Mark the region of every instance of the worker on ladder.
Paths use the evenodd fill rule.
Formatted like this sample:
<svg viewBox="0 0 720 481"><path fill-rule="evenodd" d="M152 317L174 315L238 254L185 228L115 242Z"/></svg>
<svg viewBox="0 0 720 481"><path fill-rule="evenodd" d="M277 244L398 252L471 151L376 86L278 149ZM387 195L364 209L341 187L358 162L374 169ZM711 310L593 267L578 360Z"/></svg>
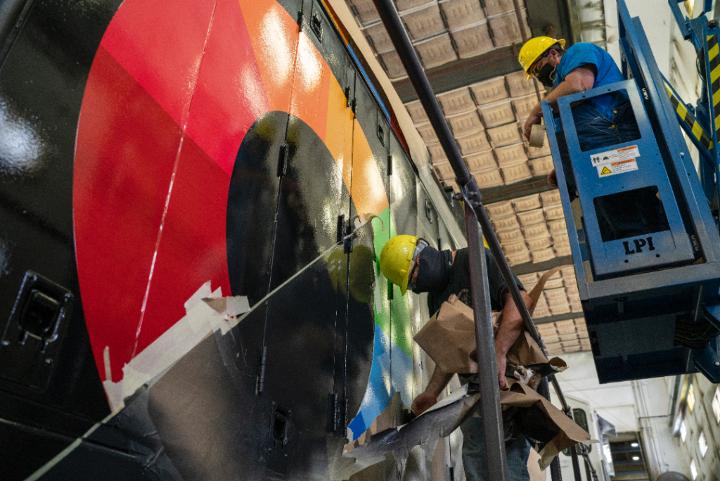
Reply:
<svg viewBox="0 0 720 481"><path fill-rule="evenodd" d="M552 90L542 99L553 106L560 97L625 80L617 65L606 51L591 43L577 43L565 50L565 40L544 36L539 36L530 39L521 47L518 58L520 64L528 76L533 76L547 88ZM595 98L583 103L573 110L575 124L582 149L588 150L605 145L617 144L639 138L638 128L627 98L620 95L607 95ZM532 126L541 122L541 106L539 102L530 112L523 126L525 136L529 139ZM556 185L554 169L549 176L549 181Z"/></svg>
<svg viewBox="0 0 720 481"><path fill-rule="evenodd" d="M540 35L529 40L520 49L518 60L527 74L535 77L548 88L552 89L543 100L554 106L559 97L584 91L625 80L617 65L606 51L591 43L577 43L565 50L565 40ZM581 150L586 151L635 140L640 137L639 130L629 99L624 93L614 92L586 100L573 107L573 118ZM635 202L641 206L641 213L626 210L627 198L606 199L602 205L597 206L603 228L616 237L631 237L647 231L662 230L662 223L665 216L662 208L636 197ZM532 126L541 122L541 108L539 102L531 111L524 124L524 133L529 139ZM573 171L565 142L560 142L561 159L566 171ZM568 191L572 197L577 189L573 175L567 175ZM557 185L554 169L547 178L552 185Z"/></svg>
<svg viewBox="0 0 720 481"><path fill-rule="evenodd" d="M450 296L456 294L464 304L472 306L470 291L470 278L467 249L438 251L423 240L411 235L399 235L390 239L384 246L380 256L380 268L384 276L399 287L404 294L408 288L417 293L427 292L429 312L435 313ZM486 256L491 306L493 310L502 312L502 323L496 328L495 343L498 382L501 389L508 389L506 377L507 353L521 334L523 327L523 321L497 265L486 248ZM464 440L462 454L467 481L483 481L484 438L481 418L476 416L467 418L461 426ZM525 436L506 425L506 449L509 480L521 481L530 479L527 468L530 445ZM412 410L417 416L432 406L454 374L446 373L436 367L425 390L415 398L412 404ZM530 305L530 299L517 278L516 281L526 305ZM461 382L466 383L471 381L474 375L459 375Z"/></svg>

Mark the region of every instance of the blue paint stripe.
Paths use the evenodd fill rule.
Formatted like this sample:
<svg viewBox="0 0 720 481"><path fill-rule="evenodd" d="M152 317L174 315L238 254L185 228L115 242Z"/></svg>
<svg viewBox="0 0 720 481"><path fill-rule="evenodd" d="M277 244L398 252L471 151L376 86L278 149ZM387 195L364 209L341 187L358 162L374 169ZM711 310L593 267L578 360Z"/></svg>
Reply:
<svg viewBox="0 0 720 481"><path fill-rule="evenodd" d="M390 122L390 115L389 110L386 106L373 83L370 79L358 57L352 48L352 46L348 44L346 46L349 53L353 59L365 82L368 86L373 96L378 103L387 121Z"/></svg>
<svg viewBox="0 0 720 481"><path fill-rule="evenodd" d="M373 356L367 388L357 414L350 422L348 426L352 434L352 440L356 439L364 433L378 416L387 408L394 392L399 392L404 403L408 405L411 401L411 394L408 390L406 380L413 377L413 359L397 347L393 345L392 376L395 385L388 390L385 380L390 378L391 365L390 360L390 353L387 348L389 341L387 336L376 323L374 337Z"/></svg>

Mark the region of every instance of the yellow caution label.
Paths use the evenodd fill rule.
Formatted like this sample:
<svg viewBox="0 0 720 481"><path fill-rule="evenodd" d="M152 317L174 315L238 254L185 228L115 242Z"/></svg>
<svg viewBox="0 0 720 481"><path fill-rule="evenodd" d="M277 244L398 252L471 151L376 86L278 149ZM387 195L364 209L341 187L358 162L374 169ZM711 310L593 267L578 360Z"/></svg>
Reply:
<svg viewBox="0 0 720 481"><path fill-rule="evenodd" d="M601 175L607 175L612 174L612 170L607 166L605 166L601 169L600 174Z"/></svg>

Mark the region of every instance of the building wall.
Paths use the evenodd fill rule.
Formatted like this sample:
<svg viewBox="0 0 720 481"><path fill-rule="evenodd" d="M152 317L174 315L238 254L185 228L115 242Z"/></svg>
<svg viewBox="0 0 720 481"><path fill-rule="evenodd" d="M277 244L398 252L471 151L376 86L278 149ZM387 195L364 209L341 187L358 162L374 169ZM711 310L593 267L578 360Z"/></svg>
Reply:
<svg viewBox="0 0 720 481"><path fill-rule="evenodd" d="M677 448L688 460L688 474L693 481L715 481L720 477L720 396L718 392L720 385L710 383L704 376L696 374L682 377L680 394L677 404L673 427L673 441ZM707 450L704 454L700 448L700 438L702 434L706 438ZM694 462L697 473L696 477L692 478L693 470L689 465ZM713 407L713 400L717 396L715 411Z"/></svg>

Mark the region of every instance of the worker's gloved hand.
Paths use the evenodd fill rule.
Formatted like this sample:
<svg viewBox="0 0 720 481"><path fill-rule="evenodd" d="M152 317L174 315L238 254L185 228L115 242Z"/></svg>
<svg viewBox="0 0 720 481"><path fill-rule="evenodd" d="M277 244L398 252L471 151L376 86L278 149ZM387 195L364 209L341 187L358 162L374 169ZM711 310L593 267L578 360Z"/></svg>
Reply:
<svg viewBox="0 0 720 481"><path fill-rule="evenodd" d="M437 396L427 392L423 392L414 399L411 406L411 410L415 415L419 415L425 411L437 402Z"/></svg>
<svg viewBox="0 0 720 481"><path fill-rule="evenodd" d="M497 379L498 377L499 388L502 390L508 390L509 386L506 379L507 360L505 355L496 352Z"/></svg>
<svg viewBox="0 0 720 481"><path fill-rule="evenodd" d="M541 115L531 112L524 123L523 128L523 132L527 140L529 140L531 131L533 125L541 123Z"/></svg>
<svg viewBox="0 0 720 481"><path fill-rule="evenodd" d="M556 171L554 168L547 176L547 180L550 185L554 187L557 187L557 182Z"/></svg>

